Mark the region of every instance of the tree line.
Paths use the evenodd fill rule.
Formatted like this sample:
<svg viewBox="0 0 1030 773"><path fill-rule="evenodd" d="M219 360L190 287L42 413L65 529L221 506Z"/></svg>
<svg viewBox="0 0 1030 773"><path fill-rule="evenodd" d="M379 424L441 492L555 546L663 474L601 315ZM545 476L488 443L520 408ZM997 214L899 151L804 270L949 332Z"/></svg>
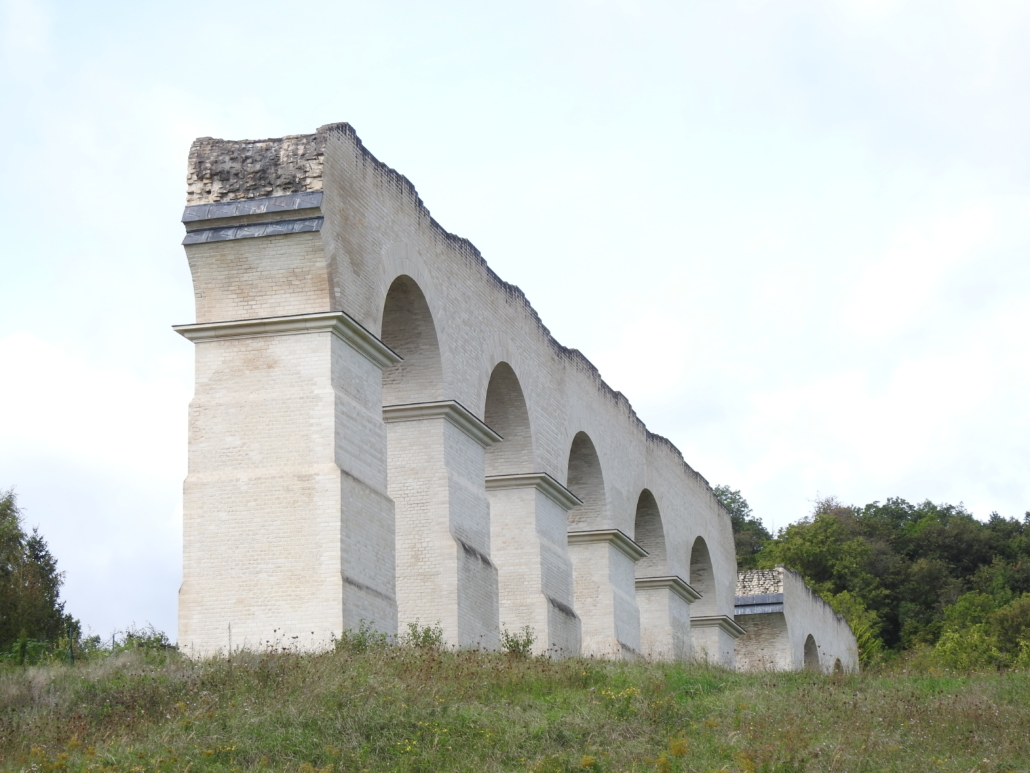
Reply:
<svg viewBox="0 0 1030 773"><path fill-rule="evenodd" d="M771 535L738 490L719 485L714 491L731 515L739 569L771 569L780 563L800 573L809 585L849 621L858 638L863 659L867 662L909 651L927 651L941 664L957 668L1030 662L1030 511L1021 520L993 514L982 522L960 505L909 502L897 497L860 506L843 504L833 497L818 500L811 514Z"/></svg>
<svg viewBox="0 0 1030 773"><path fill-rule="evenodd" d="M16 654L20 650L23 661L27 646L78 638L81 626L77 620L65 612L65 603L60 600L60 591L65 575L57 569L57 562L37 527L27 532L14 490L0 491L0 653Z"/></svg>

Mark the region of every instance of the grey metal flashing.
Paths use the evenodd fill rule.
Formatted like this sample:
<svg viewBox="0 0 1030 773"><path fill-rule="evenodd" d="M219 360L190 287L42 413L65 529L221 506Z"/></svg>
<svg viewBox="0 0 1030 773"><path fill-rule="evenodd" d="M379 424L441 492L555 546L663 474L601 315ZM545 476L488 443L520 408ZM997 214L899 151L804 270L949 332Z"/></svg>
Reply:
<svg viewBox="0 0 1030 773"><path fill-rule="evenodd" d="M775 604L780 604L784 603L784 593L767 593L765 594L757 594L738 596L735 597L735 606L741 606Z"/></svg>
<svg viewBox="0 0 1030 773"><path fill-rule="evenodd" d="M185 206L182 223L268 213L320 208L323 198L323 191L312 191L301 193L261 198Z"/></svg>
<svg viewBox="0 0 1030 773"><path fill-rule="evenodd" d="M313 218L285 220L234 226L197 229L187 232L181 244L186 245L271 236L320 231L324 222L323 216Z"/></svg>
<svg viewBox="0 0 1030 773"><path fill-rule="evenodd" d="M746 615L776 613L780 613L784 612L784 603L777 604L750 605L742 606L735 606L734 611L734 616Z"/></svg>

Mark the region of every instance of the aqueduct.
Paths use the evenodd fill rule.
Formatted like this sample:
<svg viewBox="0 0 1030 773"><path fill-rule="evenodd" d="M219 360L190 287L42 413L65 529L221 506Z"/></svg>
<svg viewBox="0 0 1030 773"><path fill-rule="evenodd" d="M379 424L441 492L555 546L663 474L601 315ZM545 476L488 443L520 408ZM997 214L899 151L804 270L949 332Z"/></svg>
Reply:
<svg viewBox="0 0 1030 773"><path fill-rule="evenodd" d="M648 431L623 395L610 389L584 355L555 341L519 289L497 278L472 244L447 232L434 221L407 179L372 157L348 124L334 124L310 134L258 141L197 140L190 151L185 247L194 281L197 322L175 329L196 344L196 389L190 408L189 471L184 488L184 577L180 595L179 644L201 654L237 647L282 640L313 648L362 623L392 634L411 621L441 624L446 641L456 646L496 648L500 631L532 626L540 652L616 657L635 654L679 659L701 654L732 667L736 640L745 632L734 620L737 574L730 520L706 482L669 441Z"/></svg>

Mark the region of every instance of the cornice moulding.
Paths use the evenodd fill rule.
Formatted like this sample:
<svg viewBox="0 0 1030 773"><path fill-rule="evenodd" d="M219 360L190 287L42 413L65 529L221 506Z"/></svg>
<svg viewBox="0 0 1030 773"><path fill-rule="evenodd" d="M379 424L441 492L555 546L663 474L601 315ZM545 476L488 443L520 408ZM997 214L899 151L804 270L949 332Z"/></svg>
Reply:
<svg viewBox="0 0 1030 773"><path fill-rule="evenodd" d="M305 334L329 332L345 342L380 368L385 368L400 362L402 358L344 311L254 319L182 325L173 326L173 330L195 343L200 343L221 340Z"/></svg>
<svg viewBox="0 0 1030 773"><path fill-rule="evenodd" d="M717 627L732 636L735 640L746 634L746 630L730 618L724 615L712 615L708 616L691 616L691 627Z"/></svg>
<svg viewBox="0 0 1030 773"><path fill-rule="evenodd" d="M635 585L636 590L668 589L688 603L692 603L703 596L695 588L678 576L658 576L654 577L636 578Z"/></svg>
<svg viewBox="0 0 1030 773"><path fill-rule="evenodd" d="M383 406L383 418L386 423L390 423L441 418L448 421L484 447L488 447L504 439L457 401L451 400Z"/></svg>
<svg viewBox="0 0 1030 773"><path fill-rule="evenodd" d="M618 529L575 531L568 533L568 544L610 543L628 557L635 562L647 556L649 554L626 534Z"/></svg>
<svg viewBox="0 0 1030 773"><path fill-rule="evenodd" d="M488 476L486 480L486 490L496 490L534 488L542 493L558 505L567 511L582 504L581 500L547 473L526 473L522 474Z"/></svg>

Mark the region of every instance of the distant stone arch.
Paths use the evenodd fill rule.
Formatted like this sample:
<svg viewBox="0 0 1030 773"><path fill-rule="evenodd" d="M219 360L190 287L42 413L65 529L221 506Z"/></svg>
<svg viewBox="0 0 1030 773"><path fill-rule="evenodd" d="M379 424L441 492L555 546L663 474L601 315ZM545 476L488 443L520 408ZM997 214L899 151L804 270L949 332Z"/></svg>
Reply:
<svg viewBox="0 0 1030 773"><path fill-rule="evenodd" d="M484 419L487 425L502 437L502 441L486 448L486 475L490 476L533 472L535 468L530 420L524 395L519 380L511 366L505 362L501 362L494 368L489 381L484 412Z"/></svg>
<svg viewBox="0 0 1030 773"><path fill-rule="evenodd" d="M714 572L709 549L703 537L697 537L692 547L690 559L690 575L689 582L701 596L693 605L691 610L692 616L708 616L718 614L718 607Z"/></svg>
<svg viewBox="0 0 1030 773"><path fill-rule="evenodd" d="M574 438L570 449L567 488L583 502L569 512L568 521L569 531L577 531L603 529L607 524L607 506L602 468L593 442L585 432L578 432Z"/></svg>
<svg viewBox="0 0 1030 773"><path fill-rule="evenodd" d="M384 303L382 323L382 341L404 359L400 362L383 370L383 405L393 405L441 400L443 387L442 366L438 337L432 314L423 292L411 277L404 275L395 279L391 285Z"/></svg>
<svg viewBox="0 0 1030 773"><path fill-rule="evenodd" d="M813 635L809 634L805 640L804 649L804 666L805 670L820 671L820 665L818 647Z"/></svg>
<svg viewBox="0 0 1030 773"><path fill-rule="evenodd" d="M669 574L663 523L656 500L650 490L644 489L638 498L633 539L649 554L635 563L635 577L640 578L665 576Z"/></svg>
<svg viewBox="0 0 1030 773"><path fill-rule="evenodd" d="M834 674L844 674L844 669L841 660L837 657L834 662L833 671Z"/></svg>

